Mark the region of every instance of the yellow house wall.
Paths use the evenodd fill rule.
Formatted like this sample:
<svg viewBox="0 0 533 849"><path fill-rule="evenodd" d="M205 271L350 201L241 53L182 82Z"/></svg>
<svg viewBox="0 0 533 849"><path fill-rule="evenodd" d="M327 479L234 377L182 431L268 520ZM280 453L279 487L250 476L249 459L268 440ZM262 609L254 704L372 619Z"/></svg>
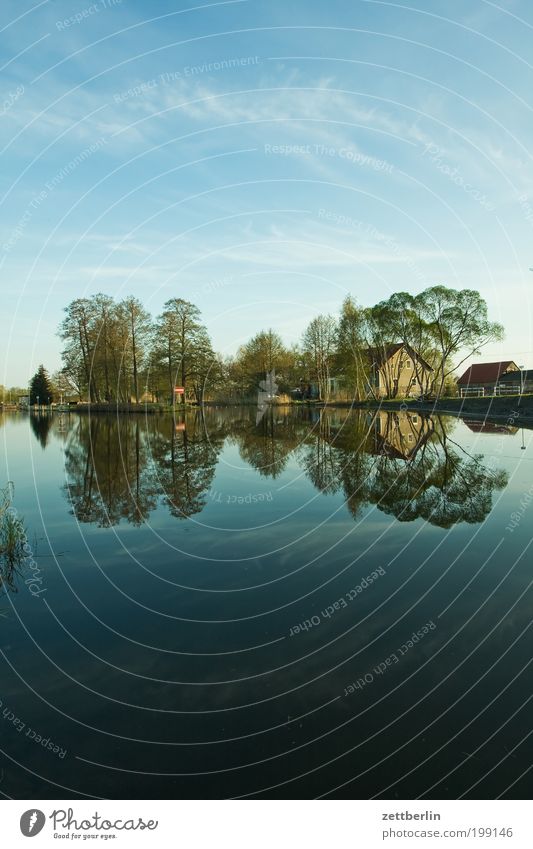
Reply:
<svg viewBox="0 0 533 849"><path fill-rule="evenodd" d="M418 376L413 359L404 349L399 349L387 362L380 370L380 377L379 396L384 398L394 385L394 379L398 377L398 382L397 397L405 397L409 395L416 397L421 394L418 379L415 385L412 385L411 381ZM418 367L419 377L421 378L422 365L419 362ZM410 368L407 368L407 361L410 361Z"/></svg>

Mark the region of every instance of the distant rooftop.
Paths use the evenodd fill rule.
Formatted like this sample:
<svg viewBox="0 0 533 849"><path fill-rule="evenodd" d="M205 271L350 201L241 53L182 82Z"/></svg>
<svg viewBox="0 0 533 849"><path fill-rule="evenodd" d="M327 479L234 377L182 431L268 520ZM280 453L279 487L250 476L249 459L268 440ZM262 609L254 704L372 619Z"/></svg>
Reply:
<svg viewBox="0 0 533 849"><path fill-rule="evenodd" d="M512 361L500 361L502 362L482 363L476 363L470 366L458 380L458 385L461 386L472 384L495 383L508 371L518 370L518 366Z"/></svg>

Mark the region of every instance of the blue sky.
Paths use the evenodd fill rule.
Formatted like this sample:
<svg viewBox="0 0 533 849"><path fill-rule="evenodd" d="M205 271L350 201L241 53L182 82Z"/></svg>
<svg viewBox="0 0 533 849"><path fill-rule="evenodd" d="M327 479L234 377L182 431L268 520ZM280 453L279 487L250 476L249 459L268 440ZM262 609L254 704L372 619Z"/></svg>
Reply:
<svg viewBox="0 0 533 849"><path fill-rule="evenodd" d="M506 340L484 351L483 359L508 359L533 368L531 289L533 284L533 97L533 5L527 0L418 0L404 4L371 0L207 3L128 0L3 0L0 12L0 143L1 155L0 248L3 331L0 340L0 383L24 385L41 360L52 372L59 366L61 343L55 334L64 306L75 297L103 291L118 298L133 292L156 315L167 298L178 296L198 303L218 351L231 353L257 330L273 325L289 343L297 340L308 321L319 312L336 312L347 292L367 306L398 290L418 291L436 283L479 289L488 302L491 316L506 325Z"/></svg>

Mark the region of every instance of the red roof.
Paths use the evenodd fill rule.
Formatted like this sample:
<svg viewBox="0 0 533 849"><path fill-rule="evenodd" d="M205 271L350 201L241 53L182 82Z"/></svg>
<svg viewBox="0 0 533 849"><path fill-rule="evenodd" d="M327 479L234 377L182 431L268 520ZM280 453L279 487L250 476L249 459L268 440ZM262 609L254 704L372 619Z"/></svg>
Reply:
<svg viewBox="0 0 533 849"><path fill-rule="evenodd" d="M481 384L487 384L494 383L512 366L517 368L516 364L512 361L501 361L503 362L483 363L478 363L471 365L457 381L458 385Z"/></svg>

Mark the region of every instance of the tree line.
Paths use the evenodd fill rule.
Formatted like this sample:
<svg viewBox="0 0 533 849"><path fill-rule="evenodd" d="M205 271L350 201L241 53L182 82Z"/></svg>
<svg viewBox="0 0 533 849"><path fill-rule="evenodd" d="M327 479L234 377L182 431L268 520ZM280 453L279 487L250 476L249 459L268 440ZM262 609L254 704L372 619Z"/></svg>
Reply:
<svg viewBox="0 0 533 849"><path fill-rule="evenodd" d="M130 296L119 302L103 293L91 297L73 300L67 307L58 333L65 346L62 353L63 367L54 379L59 391L72 391L92 402L139 402L149 397L158 400L172 399L175 385L184 386L185 393L201 403L206 393L220 382L219 361L213 350L207 330L200 320L200 311L195 305L181 298L172 298L165 303L162 313L154 320L138 299Z"/></svg>
<svg viewBox="0 0 533 849"><path fill-rule="evenodd" d="M436 285L414 296L408 293L395 293L388 299L368 308L361 307L351 295L345 298L338 316L320 315L314 318L305 329L300 343L289 348L284 345L279 335L272 330L262 331L238 350L236 357L227 362L227 385L231 391L243 394L252 391L266 371L275 370L280 391L286 391L301 384L315 383L320 399L327 400L331 393L330 378L336 377L346 396L355 400L363 400L373 394L372 371L376 364L385 361L390 345L400 343L417 354L413 361L414 375L420 391L443 395L453 382L453 372L490 342L500 341L504 334L503 325L489 320L486 302L476 290L456 290ZM393 398L397 392L397 385L390 375L384 394ZM422 368L420 358L430 369Z"/></svg>
<svg viewBox="0 0 533 849"><path fill-rule="evenodd" d="M490 342L503 339L503 326L489 320L486 303L477 290L457 290L438 285L417 294L397 293L371 307L361 307L351 295L345 298L339 315L318 315L308 324L299 343L288 347L274 329L260 331L229 358L216 354L197 305L181 298L167 300L160 315L154 318L133 295L118 302L104 294L73 300L67 307L58 333L63 342L63 367L53 378L55 393L75 394L94 403L154 400L166 403L172 401L175 386L184 387L184 398L200 402L214 398L239 400L253 395L267 372L274 371L281 394L299 387L314 385L320 398L326 401L331 393L331 378L336 376L346 396L360 401L372 394L371 369L391 344L403 343L431 366L431 371L418 372L419 359L414 359L414 375L422 390L442 395L452 379L452 371ZM385 393L393 398L395 390L392 384Z"/></svg>

